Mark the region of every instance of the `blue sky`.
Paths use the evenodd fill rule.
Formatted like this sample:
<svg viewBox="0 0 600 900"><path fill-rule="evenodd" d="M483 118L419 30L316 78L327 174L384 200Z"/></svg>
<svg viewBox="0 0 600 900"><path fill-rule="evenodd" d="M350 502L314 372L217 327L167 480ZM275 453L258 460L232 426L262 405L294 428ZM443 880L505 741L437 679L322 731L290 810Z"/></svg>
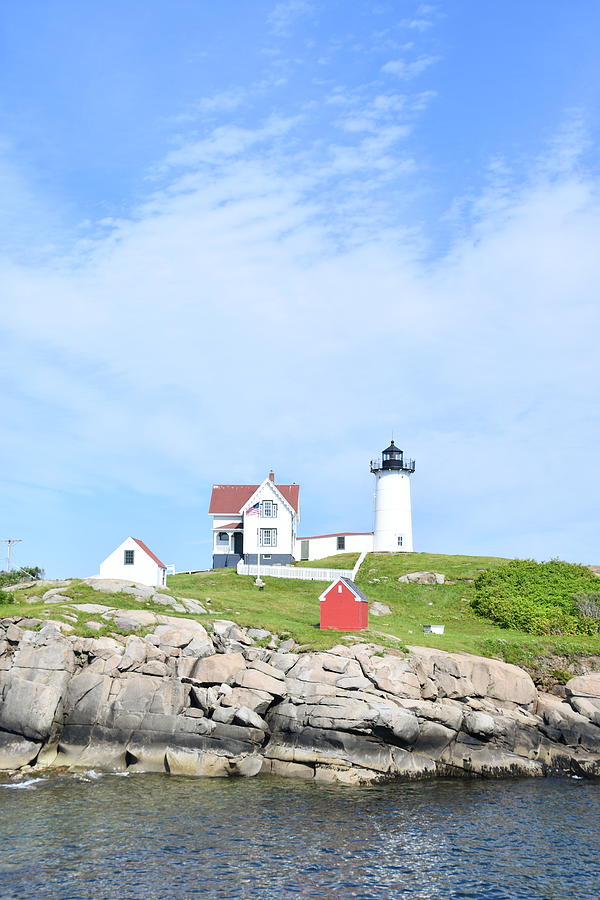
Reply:
<svg viewBox="0 0 600 900"><path fill-rule="evenodd" d="M394 437L417 461L413 495L415 548L434 552L483 553L599 562L598 364L600 245L598 139L600 11L595 3L368 2L140 0L85 3L5 3L0 12L0 368L4 424L0 456L0 537L22 537L17 560L44 566L50 576L94 574L99 561L130 533L180 569L209 563L208 498L212 482L259 482L273 466L279 480L302 484L302 533L372 528L370 457Z"/></svg>

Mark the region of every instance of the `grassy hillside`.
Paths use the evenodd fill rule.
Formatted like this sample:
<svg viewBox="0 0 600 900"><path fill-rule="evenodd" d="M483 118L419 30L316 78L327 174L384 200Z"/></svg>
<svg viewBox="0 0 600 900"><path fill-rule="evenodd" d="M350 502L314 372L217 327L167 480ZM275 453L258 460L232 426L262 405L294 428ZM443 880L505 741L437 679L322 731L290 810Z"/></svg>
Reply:
<svg viewBox="0 0 600 900"><path fill-rule="evenodd" d="M483 570L508 561L493 557L452 556L421 553L373 554L366 556L356 581L370 599L386 603L393 611L390 616L370 617L371 638L393 646L394 638L404 645L415 644L501 657L511 661L526 662L545 655L583 655L600 654L600 636L534 636L521 632L500 628L477 616L470 607L473 591L472 580ZM169 587L176 593L202 600L210 596L214 610L243 624L261 626L273 631L287 631L302 644L322 648L334 645L343 635L339 632L320 632L317 626L319 618L318 597L325 584L263 577L266 585L263 591L256 590L251 577L241 577L226 569L197 575L177 575L169 578ZM399 575L421 570L440 572L452 583L432 586L398 583ZM357 554L340 554L323 560L313 561L312 566L351 568ZM423 635L423 624L445 624L445 636ZM388 640L375 633L388 634Z"/></svg>
<svg viewBox="0 0 600 900"><path fill-rule="evenodd" d="M341 553L317 560L307 561L297 561L293 565L305 567L320 567L342 569L352 569L360 554L355 552L353 553Z"/></svg>
<svg viewBox="0 0 600 900"><path fill-rule="evenodd" d="M474 593L472 581L482 570L508 561L491 557L451 556L419 553L373 554L367 555L356 580L371 600L384 602L392 611L390 615L370 618L370 633L363 636L388 646L415 644L498 657L526 664L545 656L600 655L600 635L550 636L538 637L518 631L503 629L476 615L469 605ZM323 649L339 642L344 633L319 630L319 596L326 583L263 577L265 588L259 592L250 576L238 576L234 570L216 570L189 575L181 574L168 577L168 592L176 596L196 598L209 609L209 615L193 617L207 622L215 618L229 618L243 625L259 626L280 634L287 633L306 647ZM75 601L103 603L114 606L152 609L156 612L172 612L149 601L135 603L126 595L100 595L86 585L75 582L63 591ZM44 592L45 587L15 592L16 603L0 607L0 614L38 616L68 611L35 603L34 594ZM399 575L422 570L443 573L448 580L444 585L431 586L398 583ZM332 567L332 559L340 567L351 569L357 554L340 554L327 560L314 561L311 565ZM87 633L84 624L90 615L68 610L76 621L71 620L78 632ZM445 624L445 635L423 635L423 624Z"/></svg>

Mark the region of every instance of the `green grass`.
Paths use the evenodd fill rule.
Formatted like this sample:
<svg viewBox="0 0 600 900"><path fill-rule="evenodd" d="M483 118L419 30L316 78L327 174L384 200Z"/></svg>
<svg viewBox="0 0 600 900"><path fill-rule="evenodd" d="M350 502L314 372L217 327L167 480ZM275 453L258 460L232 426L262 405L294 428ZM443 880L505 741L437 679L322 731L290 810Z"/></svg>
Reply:
<svg viewBox="0 0 600 900"><path fill-rule="evenodd" d="M455 556L421 553L367 554L357 577L357 583L371 599L386 603L393 610L390 616L370 617L370 630L389 634L405 645L434 646L452 651L504 658L525 663L540 657L559 654L566 656L600 654L600 636L533 636L522 632L502 629L476 615L469 606L474 592L472 581L483 570L509 561L494 557ZM275 632L288 631L296 640L313 648L327 648L339 642L344 633L335 631L320 632L317 627L319 614L318 597L326 583L299 581L262 576L266 586L261 592L254 586L252 577L237 576L231 570L217 570L196 575L176 575L169 578L169 586L175 593L203 600L209 596L222 616L233 619L243 625L256 625ZM398 583L399 575L420 570L442 572L452 584L429 586ZM331 567L331 559L343 560L342 567L349 567L349 558L355 554L341 554L336 557L310 562L313 567ZM423 635L423 624L445 624L445 635ZM393 644L374 636L375 641Z"/></svg>
<svg viewBox="0 0 600 900"><path fill-rule="evenodd" d="M359 553L341 553L318 560L306 561L298 561L293 564L297 566L316 568L353 569L354 566L359 556Z"/></svg>
<svg viewBox="0 0 600 900"><path fill-rule="evenodd" d="M389 640L374 634L360 633L364 638L387 646L420 645L501 658L514 663L535 666L536 660L556 656L568 658L600 654L600 635L547 636L539 637L515 630L503 629L476 615L469 605L475 591L472 582L482 570L509 561L492 557L453 556L418 553L383 554L368 554L357 576L357 582L371 600L385 602L393 610L390 616L370 617L370 630L390 635ZM231 619L244 626L262 627L279 634L289 634L300 644L312 649L326 649L339 642L345 632L319 630L319 595L327 583L274 578L262 574L265 586L261 592L254 585L252 576L237 576L234 570L227 569L188 575L169 576L167 594L198 599L210 612L205 616L188 616L206 624L215 618ZM185 617L151 601L137 602L129 595L99 593L83 583L76 581L63 591L75 602L93 602L121 608L146 609L159 613ZM58 617L61 607L22 603L22 595L34 595L39 589L16 591L17 603L0 607L4 616ZM421 570L441 572L453 583L431 586L398 583L399 575ZM445 624L445 635L423 635L423 624ZM86 620L99 618L92 613L77 614L76 632L84 634ZM341 554L336 558L345 569L356 554ZM333 567L329 559L310 562L312 566ZM110 624L102 633L116 630Z"/></svg>

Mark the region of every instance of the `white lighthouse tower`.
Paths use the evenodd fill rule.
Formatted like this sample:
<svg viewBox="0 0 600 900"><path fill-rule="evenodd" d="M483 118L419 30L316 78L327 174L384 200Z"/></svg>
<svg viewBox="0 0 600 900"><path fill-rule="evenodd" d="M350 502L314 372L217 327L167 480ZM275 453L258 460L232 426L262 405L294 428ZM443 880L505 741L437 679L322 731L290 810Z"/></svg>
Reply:
<svg viewBox="0 0 600 900"><path fill-rule="evenodd" d="M413 552L413 546L410 483L410 476L415 470L414 460L404 458L404 452L396 447L392 439L390 446L382 452L381 457L371 461L370 470L376 477L375 505L374 540L373 551L403 552Z"/></svg>

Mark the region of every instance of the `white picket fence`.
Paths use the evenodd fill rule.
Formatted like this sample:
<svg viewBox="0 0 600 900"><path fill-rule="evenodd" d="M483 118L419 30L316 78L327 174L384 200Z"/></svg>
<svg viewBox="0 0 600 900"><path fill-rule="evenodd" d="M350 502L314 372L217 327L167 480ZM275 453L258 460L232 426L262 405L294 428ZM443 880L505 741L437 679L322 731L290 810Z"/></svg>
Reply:
<svg viewBox="0 0 600 900"><path fill-rule="evenodd" d="M353 580L365 557L366 553L362 552L352 570L344 569L318 568L287 566L247 565L240 560L237 565L237 574L267 577L273 577L317 581L332 581L338 578L343 577Z"/></svg>

